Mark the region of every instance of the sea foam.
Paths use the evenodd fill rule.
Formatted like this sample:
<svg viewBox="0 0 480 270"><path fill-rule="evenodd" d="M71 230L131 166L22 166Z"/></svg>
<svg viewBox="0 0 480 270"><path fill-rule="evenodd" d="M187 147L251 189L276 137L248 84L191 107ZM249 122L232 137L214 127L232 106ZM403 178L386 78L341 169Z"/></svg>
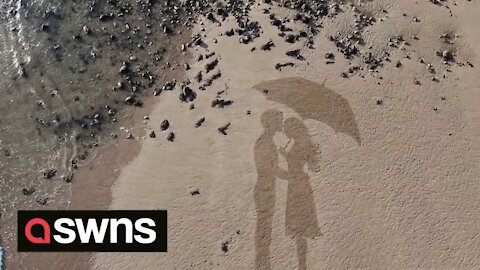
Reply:
<svg viewBox="0 0 480 270"><path fill-rule="evenodd" d="M3 256L3 250L1 246L0 247L0 270L3 270L3 262L2 264Z"/></svg>

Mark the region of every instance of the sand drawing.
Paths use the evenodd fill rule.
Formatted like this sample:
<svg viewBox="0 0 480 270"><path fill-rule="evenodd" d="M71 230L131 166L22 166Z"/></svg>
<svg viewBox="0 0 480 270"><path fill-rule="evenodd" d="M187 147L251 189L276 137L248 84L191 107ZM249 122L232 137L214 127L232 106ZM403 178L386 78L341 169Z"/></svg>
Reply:
<svg viewBox="0 0 480 270"><path fill-rule="evenodd" d="M254 157L256 165L258 178L254 189L254 197L257 214L257 222L255 234L255 269L270 269L270 249L272 238L272 226L275 203L275 187L277 179L288 181L287 200L285 219L285 233L294 239L296 246L298 266L301 270L307 269L307 239L314 239L322 234L318 223L314 197L308 174L304 169L306 164L309 171L314 173L320 171L319 162L320 157L318 147L312 141L308 130L303 121L309 119L320 121L328 125L337 132L344 133L355 139L357 143L361 143L360 135L354 115L346 99L320 84L296 77L264 82L254 87L263 92L269 100L284 104L296 111L301 118L293 117L283 120L283 112L271 109L264 112L260 120L264 131L254 145ZM283 132L289 139L289 144L284 147L278 147L274 142L273 138L277 132ZM287 171L279 168L278 163L279 155L284 156L287 162ZM291 144L290 150L286 148Z"/></svg>
<svg viewBox="0 0 480 270"><path fill-rule="evenodd" d="M281 131L282 127L283 115L280 111L272 110L264 112L261 117L261 122L264 129L264 133L259 138L256 142L254 148L254 156L257 169L258 178L254 190L254 197L257 214L257 223L255 235L256 259L256 269L270 269L270 248L272 228L272 224L275 202L275 189L276 177L275 172L278 166L278 149L273 140L275 133Z"/></svg>

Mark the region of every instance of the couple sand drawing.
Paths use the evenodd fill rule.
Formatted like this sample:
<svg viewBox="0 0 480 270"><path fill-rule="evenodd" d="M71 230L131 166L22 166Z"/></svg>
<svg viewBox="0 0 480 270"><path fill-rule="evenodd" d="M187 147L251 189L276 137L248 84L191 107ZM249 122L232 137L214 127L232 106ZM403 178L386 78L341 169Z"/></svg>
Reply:
<svg viewBox="0 0 480 270"><path fill-rule="evenodd" d="M270 109L262 113L260 120L264 131L257 140L254 147L254 157L256 165L258 178L254 189L254 198L257 215L257 222L255 234L255 269L262 270L270 270L270 247L272 239L273 218L275 205L275 192L277 179L282 179L288 182L287 201L285 219L285 233L295 240L299 270L307 270L307 240L323 235L318 224L314 197L308 174L305 170L305 164L309 172L319 172L319 149L313 143L303 120L311 119L323 122L338 132L345 133L361 143L358 128L352 111L347 100L324 86L298 77L293 77L260 83L254 87L262 91L268 100L283 104L295 110L299 117L290 117L284 121L282 111ZM279 132L283 132L290 140L286 147L277 147L274 141L274 136ZM278 166L280 154L287 160L287 171Z"/></svg>

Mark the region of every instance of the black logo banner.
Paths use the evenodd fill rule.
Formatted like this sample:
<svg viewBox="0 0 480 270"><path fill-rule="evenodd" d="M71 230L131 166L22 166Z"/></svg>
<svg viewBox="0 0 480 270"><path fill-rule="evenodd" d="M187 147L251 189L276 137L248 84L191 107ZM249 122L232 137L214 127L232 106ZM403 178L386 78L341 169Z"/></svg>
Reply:
<svg viewBox="0 0 480 270"><path fill-rule="evenodd" d="M140 211L134 210L113 210L111 211L18 211L18 252L25 252L128 252L167 252L167 210Z"/></svg>

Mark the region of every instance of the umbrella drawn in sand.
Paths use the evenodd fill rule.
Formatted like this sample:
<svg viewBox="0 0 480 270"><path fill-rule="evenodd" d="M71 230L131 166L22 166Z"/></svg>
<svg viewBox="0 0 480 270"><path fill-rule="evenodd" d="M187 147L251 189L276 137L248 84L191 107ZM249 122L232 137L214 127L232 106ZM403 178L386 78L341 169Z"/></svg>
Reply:
<svg viewBox="0 0 480 270"><path fill-rule="evenodd" d="M361 144L360 133L353 113L347 100L340 95L320 84L297 77L292 77L263 82L253 87L265 94L268 100L283 104L296 111L300 117L291 117L283 122L283 113L275 109L271 109L262 113L261 120L264 132L257 140L254 147L254 156L258 177L254 189L254 198L257 214L257 224L255 234L255 270L270 270L270 246L272 242L272 230L275 201L275 188L277 179L283 179L288 181L286 212L285 217L285 233L294 238L297 249L298 266L300 270L307 270L307 238L312 239L323 234L318 224L314 197L308 174L304 170L304 165L308 165L309 171L318 172L319 166L319 156L303 120L311 119L325 123L336 132L347 134ZM273 138L277 132L283 132L289 139L295 141L287 152L288 144L283 148L277 148ZM280 168L278 162L279 154L285 157L287 164L287 170Z"/></svg>
<svg viewBox="0 0 480 270"><path fill-rule="evenodd" d="M290 77L263 82L254 86L254 88L265 93L265 95L268 100L283 104L295 110L304 120L311 119L325 123L329 126L336 132L348 135L355 139L360 146L361 138L354 114L351 109L347 99L321 84L298 77Z"/></svg>

